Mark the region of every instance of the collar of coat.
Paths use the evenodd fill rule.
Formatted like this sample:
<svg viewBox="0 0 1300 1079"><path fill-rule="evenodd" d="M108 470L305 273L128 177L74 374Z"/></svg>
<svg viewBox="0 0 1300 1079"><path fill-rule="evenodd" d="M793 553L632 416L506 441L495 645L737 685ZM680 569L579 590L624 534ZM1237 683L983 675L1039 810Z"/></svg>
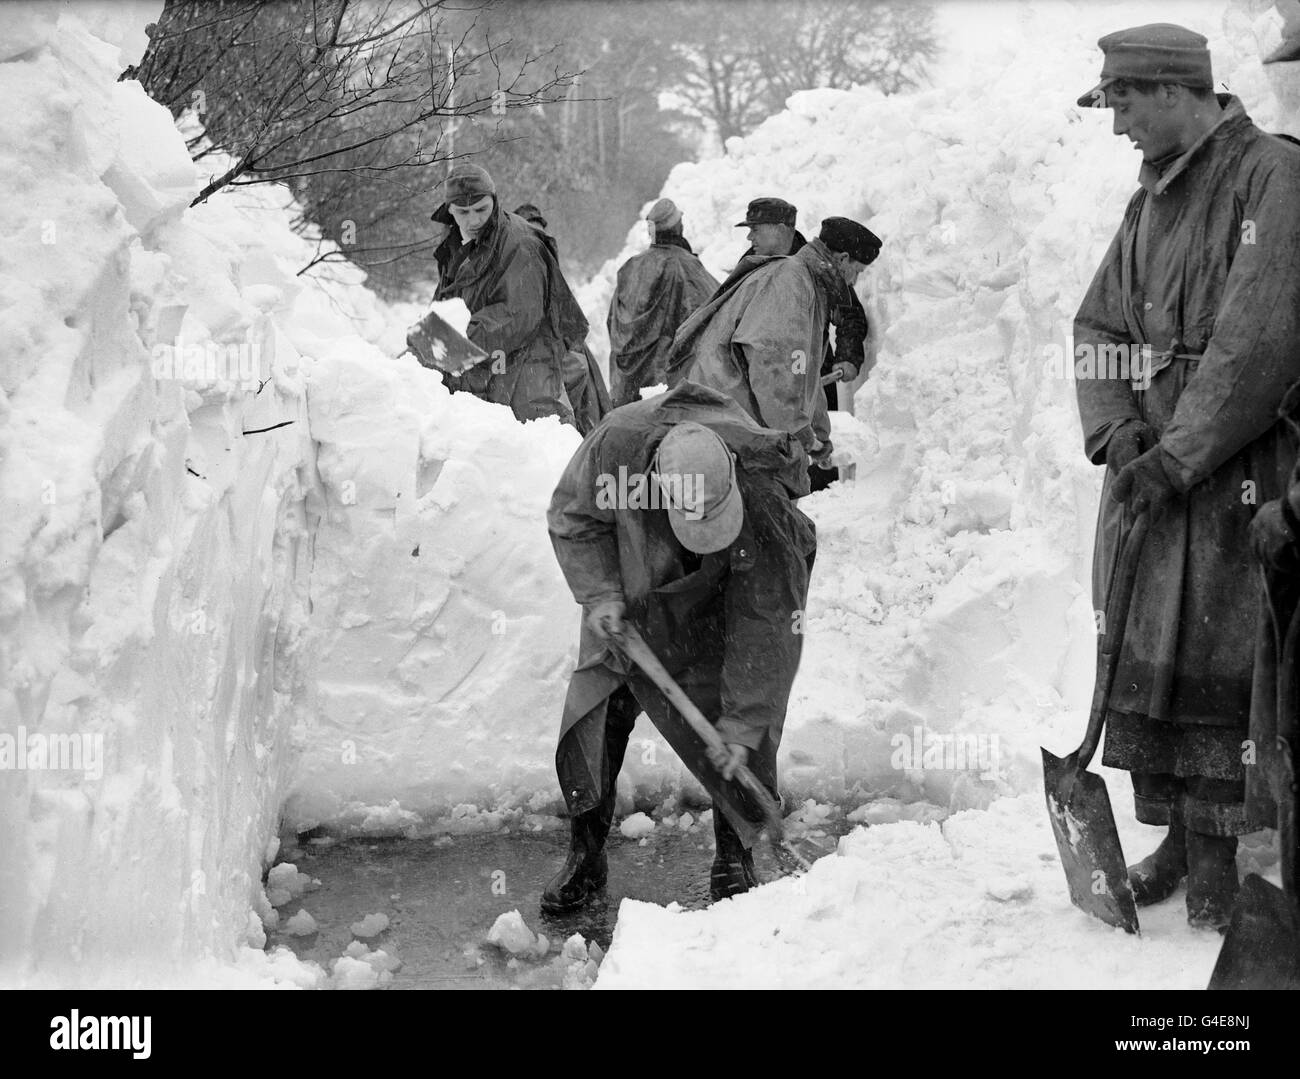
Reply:
<svg viewBox="0 0 1300 1079"><path fill-rule="evenodd" d="M1240 100L1232 95L1216 95L1224 111L1218 122L1206 132L1188 149L1171 160L1156 162L1143 161L1138 178L1140 185L1152 194L1163 194L1174 180L1184 172L1193 161L1210 142L1232 135L1251 122Z"/></svg>

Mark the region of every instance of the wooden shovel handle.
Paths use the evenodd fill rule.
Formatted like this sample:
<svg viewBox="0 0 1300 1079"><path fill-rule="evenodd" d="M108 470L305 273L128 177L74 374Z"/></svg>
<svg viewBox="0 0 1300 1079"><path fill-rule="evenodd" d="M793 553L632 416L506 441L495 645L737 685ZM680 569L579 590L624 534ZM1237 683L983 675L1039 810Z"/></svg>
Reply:
<svg viewBox="0 0 1300 1079"><path fill-rule="evenodd" d="M638 666L681 714L710 750L725 750L725 743L714 727L705 717L675 681L632 624L624 620L624 630L611 633L611 637L618 649ZM749 792L761 808L768 826L773 832L773 838L781 837L783 824L779 809L772 795L747 766L741 765L735 770L734 779Z"/></svg>
<svg viewBox="0 0 1300 1079"><path fill-rule="evenodd" d="M1118 564L1111 582L1106 602L1104 631L1099 642L1099 666L1088 724L1084 739L1074 756L1079 769L1086 768L1096 751L1104 725L1136 580L1137 566L1149 527L1149 513L1144 512L1137 517L1122 545Z"/></svg>

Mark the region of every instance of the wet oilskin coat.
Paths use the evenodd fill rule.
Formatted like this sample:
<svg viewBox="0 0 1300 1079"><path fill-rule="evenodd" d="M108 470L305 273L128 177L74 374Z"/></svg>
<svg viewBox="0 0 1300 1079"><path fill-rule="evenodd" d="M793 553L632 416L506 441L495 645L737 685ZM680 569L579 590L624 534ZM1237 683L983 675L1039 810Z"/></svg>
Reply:
<svg viewBox="0 0 1300 1079"><path fill-rule="evenodd" d="M1300 674L1294 661L1283 667L1281 649L1294 620L1300 615L1300 575L1261 566L1260 576L1267 581L1257 636L1249 735L1258 755L1254 766L1246 769L1246 808L1251 819L1274 827L1279 804L1289 797L1292 777L1278 748L1279 717L1278 708L1281 700L1290 700L1293 711L1300 702ZM1296 441L1300 442L1300 383L1290 389L1280 409L1281 416ZM1300 458L1296 460L1284 496L1294 517L1300 518ZM1291 731L1300 731L1300 716L1293 714L1286 718Z"/></svg>
<svg viewBox="0 0 1300 1079"><path fill-rule="evenodd" d="M685 322L676 335L669 356L667 375L669 387L686 378L732 396L760 425L794 434L807 450L814 436L823 440L829 437L829 422L819 380L831 299L840 296L844 283L826 247L814 240L794 255L765 257L726 291L718 294Z"/></svg>
<svg viewBox="0 0 1300 1079"><path fill-rule="evenodd" d="M464 376L463 387L491 402L509 405L521 422L553 414L567 420L573 418L563 382L563 360L570 343L584 340L588 325L562 274L553 252L540 233L524 219L502 209L498 201L480 237L468 244L453 243L445 279L439 282L436 300L460 297L472 313L466 337L490 355L504 356L504 364L486 360Z"/></svg>
<svg viewBox="0 0 1300 1079"><path fill-rule="evenodd" d="M789 435L760 428L727 396L687 382L664 394L616 409L580 447L557 485L547 517L555 553L576 600L584 606L622 598L628 616L669 671L684 685L724 738L775 758L802 643L797 613L804 609L815 548L815 527L793 502L808 490L801 451ZM603 477L649 475L658 445L671 426L688 420L706 425L724 440L736 458L737 481L745 506L745 522L736 540L721 552L694 556L677 541L663 508L610 508L599 496ZM628 682L642 707L657 719L686 725L643 678L632 675L582 621L579 660L567 690L556 767L570 812L581 813L595 807L612 781L604 758L606 701L617 688Z"/></svg>
<svg viewBox="0 0 1300 1079"><path fill-rule="evenodd" d="M667 354L678 327L716 291L718 283L688 248L669 242L657 242L648 251L632 257L619 269L607 321L610 344L610 377L611 401L614 408L640 399L640 389L662 382Z"/></svg>
<svg viewBox="0 0 1300 1079"><path fill-rule="evenodd" d="M868 319L856 292L844 282L839 289L839 295L832 301L828 323L836 328L836 342L834 348L830 346L828 333L821 373L828 374L836 362L849 362L860 372L865 360L865 341L869 331ZM727 291L751 270L764 261L763 256L756 256L752 245L742 256L713 297ZM808 243L802 232L795 231L789 255L794 255ZM826 388L829 408L835 408L833 393L837 387L830 385Z"/></svg>
<svg viewBox="0 0 1300 1079"><path fill-rule="evenodd" d="M1087 356L1085 348L1149 342L1157 359L1148 386L1135 388L1123 377L1085 377L1076 359L1076 386L1086 452L1093 463L1103 463L1110 434L1127 418L1143 419L1159 433L1165 463L1181 493L1155 515L1142 555L1110 709L1192 727L1202 725L1246 732L1260 595L1259 574L1249 549L1248 526L1259 505L1280 494L1297 450L1291 434L1276 418L1285 389L1300 376L1300 150L1255 128L1235 99L1220 97L1228 111L1209 136L1158 176L1148 170L1083 301L1074 325L1076 356ZM1108 497L1113 477L1105 476L1094 565L1094 603L1100 611L1127 525L1125 509ZM1143 270L1139 273L1139 221L1148 212Z"/></svg>

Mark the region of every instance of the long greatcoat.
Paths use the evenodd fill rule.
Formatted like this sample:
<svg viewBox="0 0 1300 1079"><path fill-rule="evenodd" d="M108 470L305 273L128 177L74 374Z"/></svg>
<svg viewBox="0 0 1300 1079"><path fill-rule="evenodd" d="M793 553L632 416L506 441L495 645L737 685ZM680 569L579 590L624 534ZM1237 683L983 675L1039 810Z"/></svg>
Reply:
<svg viewBox="0 0 1300 1079"><path fill-rule="evenodd" d="M1189 734L1190 773L1233 782L1243 777L1238 735L1244 740L1250 705L1253 651L1260 596L1258 572L1249 553L1248 525L1259 504L1280 494L1297 450L1293 437L1277 420L1277 408L1288 386L1300 377L1300 150L1255 128L1236 99L1222 96L1226 114L1210 133L1162 172L1144 165L1141 184L1075 318L1076 384L1086 452L1093 463L1103 463L1110 435L1128 418L1143 419L1159 433L1163 459L1180 493L1154 517L1141 561L1110 703L1111 712L1173 723ZM1101 610L1126 524L1121 507L1109 498L1111 475L1105 477L1094 569L1095 606ZM1151 361L1133 366L1099 362L1102 347L1145 345L1151 347ZM1111 760L1109 738L1106 762L1143 771L1141 760ZM1243 819L1223 823L1227 833L1248 830Z"/></svg>
<svg viewBox="0 0 1300 1079"><path fill-rule="evenodd" d="M552 414L571 422L572 412L564 387L563 362L569 342L585 339L587 322L542 234L522 218L503 210L498 202L479 237L467 244L454 243L444 280L440 281L435 299L463 298L471 314L466 336L495 359L483 362L464 376L464 387L489 401L510 406L520 422Z"/></svg>
<svg viewBox="0 0 1300 1079"><path fill-rule="evenodd" d="M581 445L558 483L547 517L556 556L575 599L584 606L620 598L628 616L672 675L706 692L696 703L708 713L707 698L717 705L716 726L723 739L775 756L801 648L799 613L804 609L815 548L815 527L793 502L808 490L800 449L788 434L762 429L728 397L685 381L670 392L617 409ZM744 525L732 545L714 554L692 555L676 540L664 509L609 497L609 483L650 474L654 453L669 428L686 420L701 423L719 435L735 455L737 481L744 504ZM600 802L612 780L604 761L606 700L620 686L630 684L640 703L707 787L711 778L699 771L702 759L678 738L685 725L582 621L579 657L566 697L556 761L563 792L573 814L585 812Z"/></svg>
<svg viewBox="0 0 1300 1079"><path fill-rule="evenodd" d="M640 399L640 389L664 381L666 356L678 327L713 294L719 285L689 249L673 242L657 242L647 251L631 258L619 269L607 321L610 344L610 391L614 408Z"/></svg>
<svg viewBox="0 0 1300 1079"><path fill-rule="evenodd" d="M670 387L685 378L718 390L734 398L749 415L765 427L793 434L807 450L815 438L825 441L829 436L829 422L819 380L831 300L840 295L844 282L824 245L813 240L793 256L767 257L692 315L679 329L669 355L667 376Z"/></svg>

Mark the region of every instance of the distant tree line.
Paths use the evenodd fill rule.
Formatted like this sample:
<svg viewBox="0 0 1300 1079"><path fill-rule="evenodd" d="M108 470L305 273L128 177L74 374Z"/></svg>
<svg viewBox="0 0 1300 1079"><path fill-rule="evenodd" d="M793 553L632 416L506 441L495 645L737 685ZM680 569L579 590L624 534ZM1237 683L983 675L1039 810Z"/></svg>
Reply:
<svg viewBox="0 0 1300 1079"><path fill-rule="evenodd" d="M189 152L212 169L196 203L227 187L281 181L292 189L302 210L297 228L340 245L337 253L323 247L305 271L344 257L367 269L375 289L390 298L425 295L436 273L426 231L439 184L453 160L470 155L492 172L507 210L527 201L542 207L569 273L584 276L616 250L639 208L657 194L673 164L698 157L704 139L747 134L798 89L873 84L890 94L918 84L935 52L932 9L901 2L838 3L833 0L177 0L167 0L141 63L125 72L178 117L192 116Z"/></svg>

